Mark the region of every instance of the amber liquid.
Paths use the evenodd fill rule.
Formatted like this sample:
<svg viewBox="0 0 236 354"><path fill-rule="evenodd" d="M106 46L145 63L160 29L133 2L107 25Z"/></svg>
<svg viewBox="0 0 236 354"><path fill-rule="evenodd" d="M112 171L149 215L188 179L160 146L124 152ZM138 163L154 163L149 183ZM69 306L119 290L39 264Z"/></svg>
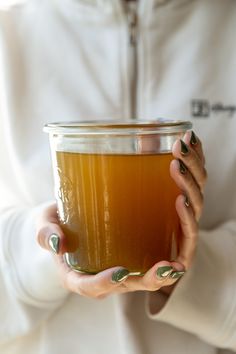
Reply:
<svg viewBox="0 0 236 354"><path fill-rule="evenodd" d="M179 191L169 174L169 168L170 162L173 158L171 154L135 155L87 154L64 152L57 152L56 156L59 184L57 192L59 213L62 227L66 235L68 253L76 252L78 257L77 261L80 268L85 271L94 273L115 266L123 266L131 271L143 273L160 260L170 260L174 242L178 249L180 230L178 218L175 209L175 200Z"/></svg>

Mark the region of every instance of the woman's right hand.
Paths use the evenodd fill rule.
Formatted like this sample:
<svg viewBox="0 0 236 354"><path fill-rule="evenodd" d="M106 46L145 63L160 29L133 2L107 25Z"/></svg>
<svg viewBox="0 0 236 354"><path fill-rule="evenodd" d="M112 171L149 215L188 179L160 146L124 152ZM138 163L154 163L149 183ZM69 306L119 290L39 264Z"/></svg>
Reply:
<svg viewBox="0 0 236 354"><path fill-rule="evenodd" d="M62 286L68 290L83 296L99 299L115 293L124 293L143 290L144 291L156 291L164 287L172 285L184 274L184 267L181 263L162 261L157 263L142 276L129 276L129 272L121 266L107 269L95 275L89 275L76 272L71 269L64 261L63 255L66 251L66 240L58 221L56 204L46 208L37 222L37 236L40 246L45 249L52 252L57 265Z"/></svg>

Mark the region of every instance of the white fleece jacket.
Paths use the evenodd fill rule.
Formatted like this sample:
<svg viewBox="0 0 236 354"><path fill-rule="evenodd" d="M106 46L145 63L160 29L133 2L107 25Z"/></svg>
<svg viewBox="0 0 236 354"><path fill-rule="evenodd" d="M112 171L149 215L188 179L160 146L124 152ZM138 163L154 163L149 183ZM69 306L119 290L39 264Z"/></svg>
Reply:
<svg viewBox="0 0 236 354"><path fill-rule="evenodd" d="M71 354L217 354L226 354L227 350L236 350L236 108L236 53L235 42L236 20L236 0L139 0L137 7L129 10L120 0L29 0L7 8L0 4L0 269L0 354L63 354L67 352ZM97 301L69 293L61 287L55 266L49 253L40 249L35 238L35 221L43 208L54 199L48 136L41 131L45 123L55 121L116 118L121 119L138 118L147 119L159 117L191 120L205 147L209 178L205 196L205 210L202 218L198 250L193 267L180 281L168 300L162 293L149 294L140 292ZM128 10L132 18L137 17L132 39L137 45L131 45L127 14Z"/></svg>

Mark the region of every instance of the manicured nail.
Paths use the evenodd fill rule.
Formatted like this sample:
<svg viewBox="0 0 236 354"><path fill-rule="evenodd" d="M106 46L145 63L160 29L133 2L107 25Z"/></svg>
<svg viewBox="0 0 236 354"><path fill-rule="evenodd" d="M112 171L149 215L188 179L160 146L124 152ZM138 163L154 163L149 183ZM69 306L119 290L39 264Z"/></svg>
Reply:
<svg viewBox="0 0 236 354"><path fill-rule="evenodd" d="M49 238L48 243L53 253L54 252L56 254L60 253L59 252L60 240L59 236L55 234L51 234Z"/></svg>
<svg viewBox="0 0 236 354"><path fill-rule="evenodd" d="M186 174L187 170L187 169L183 162L179 159L178 162L179 160L179 169L181 174L184 175Z"/></svg>
<svg viewBox="0 0 236 354"><path fill-rule="evenodd" d="M158 278L167 278L172 272L173 271L173 267L169 266L161 266L163 267L159 267L156 272Z"/></svg>
<svg viewBox="0 0 236 354"><path fill-rule="evenodd" d="M190 206L190 202L188 197L186 196L185 195L185 199L184 203L187 208Z"/></svg>
<svg viewBox="0 0 236 354"><path fill-rule="evenodd" d="M112 278L112 282L117 283L122 281L126 279L129 275L129 271L127 269L123 268L122 268L118 270L114 272L113 271Z"/></svg>
<svg viewBox="0 0 236 354"><path fill-rule="evenodd" d="M180 139L181 147L181 154L183 155L187 155L189 152L189 148L188 147L183 140Z"/></svg>
<svg viewBox="0 0 236 354"><path fill-rule="evenodd" d="M178 279L184 275L186 273L183 271L175 271L171 273L170 277L173 279Z"/></svg>
<svg viewBox="0 0 236 354"><path fill-rule="evenodd" d="M191 135L190 142L191 145L197 145L198 141L196 136L194 132L195 131L191 131Z"/></svg>

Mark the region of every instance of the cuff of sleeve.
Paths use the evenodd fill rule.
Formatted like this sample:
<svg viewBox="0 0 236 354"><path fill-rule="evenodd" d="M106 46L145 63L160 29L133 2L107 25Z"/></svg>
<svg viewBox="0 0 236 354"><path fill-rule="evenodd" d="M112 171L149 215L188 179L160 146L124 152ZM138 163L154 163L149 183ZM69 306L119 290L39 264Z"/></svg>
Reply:
<svg viewBox="0 0 236 354"><path fill-rule="evenodd" d="M4 225L9 225L1 231L5 238L2 251L3 255L2 260L3 273L6 284L15 294L15 296L24 302L33 306L46 308L57 307L65 298L69 293L61 286L59 277L55 263L50 253L45 250L41 249L36 240L36 231L35 222L37 218L42 211L49 203L38 206L30 211L26 209L18 211L16 210L10 210L4 214Z"/></svg>
<svg viewBox="0 0 236 354"><path fill-rule="evenodd" d="M209 343L219 347L226 346L232 349L236 349L236 287L235 283L236 275L235 256L236 252L235 233L235 227L228 226L217 232L201 232L198 248L193 266L178 283L169 297L165 296L160 292L147 294L146 303L146 310L150 319L165 322L178 328L196 335Z"/></svg>

